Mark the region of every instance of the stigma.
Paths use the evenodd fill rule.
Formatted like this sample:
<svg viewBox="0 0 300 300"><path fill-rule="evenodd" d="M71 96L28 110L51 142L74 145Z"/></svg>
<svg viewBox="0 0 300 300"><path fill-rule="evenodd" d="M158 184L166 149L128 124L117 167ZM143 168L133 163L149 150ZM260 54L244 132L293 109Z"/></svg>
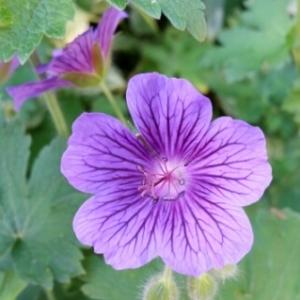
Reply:
<svg viewBox="0 0 300 300"><path fill-rule="evenodd" d="M141 185L138 189L143 197L151 197L156 203L159 199L167 201L173 201L177 200L184 195L185 191L186 181L186 168L183 163L169 161L166 157L156 157L153 162L153 164L150 169L146 169L142 166L138 165L137 167L140 172L144 175Z"/></svg>

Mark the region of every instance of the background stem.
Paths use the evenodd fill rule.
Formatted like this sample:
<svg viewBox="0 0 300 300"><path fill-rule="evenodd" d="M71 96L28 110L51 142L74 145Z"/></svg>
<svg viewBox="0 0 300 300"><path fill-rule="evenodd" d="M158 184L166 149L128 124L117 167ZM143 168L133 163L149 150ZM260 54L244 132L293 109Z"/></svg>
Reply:
<svg viewBox="0 0 300 300"><path fill-rule="evenodd" d="M46 104L56 128L58 133L63 136L67 137L69 136L69 132L65 121L57 100L54 94L50 92L48 92L43 95L44 101L45 99Z"/></svg>
<svg viewBox="0 0 300 300"><path fill-rule="evenodd" d="M48 300L56 300L54 293L51 291L46 290L45 292Z"/></svg>
<svg viewBox="0 0 300 300"><path fill-rule="evenodd" d="M45 100L46 104L51 116L54 123L57 131L60 135L68 137L69 133L64 117L60 108L57 100L53 92L46 92L48 93L44 93L41 97ZM36 52L37 51L34 51L30 58L30 61L35 71L36 66L40 65L42 63L41 62ZM45 76L36 73L36 74L40 80L45 79Z"/></svg>
<svg viewBox="0 0 300 300"><path fill-rule="evenodd" d="M126 119L123 114L116 102L112 94L103 79L100 84L100 86L103 92L106 96L115 112L118 118L126 125L127 125Z"/></svg>
<svg viewBox="0 0 300 300"><path fill-rule="evenodd" d="M300 71L300 0L297 0L297 14L296 19L297 17L295 28L295 42L294 47L292 52L293 52L294 59L297 66L299 73Z"/></svg>

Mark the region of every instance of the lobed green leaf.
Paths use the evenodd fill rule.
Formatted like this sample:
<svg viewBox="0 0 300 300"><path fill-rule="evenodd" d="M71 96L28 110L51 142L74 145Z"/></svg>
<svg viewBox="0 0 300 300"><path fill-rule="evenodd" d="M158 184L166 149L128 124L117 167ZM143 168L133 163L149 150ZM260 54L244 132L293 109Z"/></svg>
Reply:
<svg viewBox="0 0 300 300"><path fill-rule="evenodd" d="M74 6L72 0L0 0L0 61L9 61L16 52L22 64L25 62L38 44L39 44L44 34L52 38L63 38L65 34L66 22L74 18Z"/></svg>
<svg viewBox="0 0 300 300"><path fill-rule="evenodd" d="M102 257L94 255L85 260L85 268L87 273L83 280L86 282L82 289L85 294L93 299L126 300L131 300L140 299L143 292L143 288L150 276L152 276L161 271L163 267L160 260L156 260L140 268L132 270L117 271L105 263Z"/></svg>
<svg viewBox="0 0 300 300"><path fill-rule="evenodd" d="M199 0L132 0L132 3L152 17L158 19L161 17L161 12L163 12L170 21L174 27L180 30L185 30L189 31L192 36L196 39L200 41L204 41L206 34L206 25L204 16L203 11L205 9L205 5ZM109 0L110 3L121 9L125 8L127 0Z"/></svg>
<svg viewBox="0 0 300 300"><path fill-rule="evenodd" d="M295 19L288 15L288 6L291 1L287 0L276 1L270 0L252 0L247 2L247 11L241 14L237 26L229 29L224 29L218 37L222 47L217 47L213 49L204 57L203 61L209 66L213 66L219 68L220 66L224 68L228 81L236 81L251 75L259 70L267 70L272 66L286 63L290 61L290 50L293 44L289 41L288 37L295 22Z"/></svg>
<svg viewBox="0 0 300 300"><path fill-rule="evenodd" d="M82 274L83 270L80 262L82 255L73 233L71 225L73 216L85 196L71 188L60 172L60 158L66 146L65 140L57 137L50 145L43 149L34 164L29 181L26 178L27 166L29 154L30 139L24 132L24 128L18 119L7 123L2 116L0 120L0 155L0 260L11 256L12 265L22 280L26 283L36 283L47 289L51 289L55 279L61 282L69 282L71 277Z"/></svg>

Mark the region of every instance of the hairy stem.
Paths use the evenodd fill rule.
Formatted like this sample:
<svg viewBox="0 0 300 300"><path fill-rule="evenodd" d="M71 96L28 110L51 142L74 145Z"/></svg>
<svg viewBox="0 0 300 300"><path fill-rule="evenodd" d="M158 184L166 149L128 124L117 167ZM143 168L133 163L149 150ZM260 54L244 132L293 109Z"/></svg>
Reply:
<svg viewBox="0 0 300 300"><path fill-rule="evenodd" d="M164 282L165 282L170 284L172 281L172 272L171 268L166 265L165 265L162 277Z"/></svg>
<svg viewBox="0 0 300 300"><path fill-rule="evenodd" d="M67 137L69 134L67 126L62 112L60 108L57 100L53 92L48 92L46 93L45 93L41 96L44 100L46 104L51 116L54 123L57 131L60 135L65 136ZM33 52L33 53L30 58L30 61L33 66L34 70L36 66L41 64L40 60L36 52ZM43 79L46 77L39 75L41 74L37 74L37 75L39 79Z"/></svg>
<svg viewBox="0 0 300 300"><path fill-rule="evenodd" d="M103 92L106 96L115 112L118 118L126 125L127 125L126 119L123 114L116 102L112 94L104 81L105 80L101 81L100 86Z"/></svg>

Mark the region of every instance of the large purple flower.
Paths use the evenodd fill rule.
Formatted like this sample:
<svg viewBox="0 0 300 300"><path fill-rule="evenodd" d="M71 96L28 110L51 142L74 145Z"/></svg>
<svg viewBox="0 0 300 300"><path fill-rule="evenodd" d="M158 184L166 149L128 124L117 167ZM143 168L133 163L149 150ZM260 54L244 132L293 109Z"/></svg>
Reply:
<svg viewBox="0 0 300 300"><path fill-rule="evenodd" d="M189 275L196 276L212 268L220 268L227 264L235 264L250 250L253 240L252 230L248 218L241 207L258 201L271 180L271 168L267 160L266 141L261 130L244 122L226 117L219 118L211 122L212 110L210 101L202 95L186 80L171 78L153 73L134 76L129 83L127 93L127 103L135 125L140 135L136 136L115 118L99 113L84 113L75 121L68 148L62 158L62 172L73 186L80 190L94 195L82 205L75 216L73 226L77 237L82 244L93 246L96 253L103 253L107 262L117 269L138 268L158 256L175 271Z"/></svg>
<svg viewBox="0 0 300 300"><path fill-rule="evenodd" d="M64 49L60 51L56 51L50 63L39 67L38 72L47 74L47 78L38 82L30 82L22 85L7 88L7 91L14 100L15 108L18 111L25 100L35 97L47 91L73 85L83 87L95 86L102 80L109 62L111 44L114 33L120 20L128 16L124 11L120 11L111 6L104 14L95 32L92 28L79 36Z"/></svg>

